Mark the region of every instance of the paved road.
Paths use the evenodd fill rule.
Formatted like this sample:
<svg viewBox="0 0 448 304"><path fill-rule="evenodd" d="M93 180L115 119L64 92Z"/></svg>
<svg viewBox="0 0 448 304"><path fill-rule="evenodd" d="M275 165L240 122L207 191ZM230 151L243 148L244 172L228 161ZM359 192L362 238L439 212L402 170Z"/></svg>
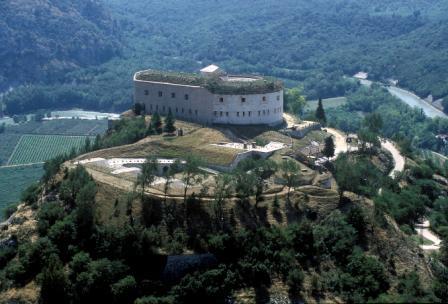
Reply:
<svg viewBox="0 0 448 304"><path fill-rule="evenodd" d="M448 117L445 113L419 97L411 92L397 87L388 87L387 90L394 96L398 98L407 104L412 107L417 107L423 110L426 115L431 118L441 117L444 118L448 118Z"/></svg>

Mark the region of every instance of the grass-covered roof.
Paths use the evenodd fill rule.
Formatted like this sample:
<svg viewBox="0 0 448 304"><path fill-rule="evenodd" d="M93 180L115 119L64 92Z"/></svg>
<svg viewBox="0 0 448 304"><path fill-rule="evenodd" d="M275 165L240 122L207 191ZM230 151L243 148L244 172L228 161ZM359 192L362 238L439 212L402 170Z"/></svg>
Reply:
<svg viewBox="0 0 448 304"><path fill-rule="evenodd" d="M257 94L262 94L279 91L283 88L282 82L274 79L260 78L253 81L226 81L218 77L211 77L213 78L204 77L198 74L174 72L169 72L153 70L149 70L137 73L136 78L137 80L161 82L184 85L199 86L203 87L215 94L230 95Z"/></svg>

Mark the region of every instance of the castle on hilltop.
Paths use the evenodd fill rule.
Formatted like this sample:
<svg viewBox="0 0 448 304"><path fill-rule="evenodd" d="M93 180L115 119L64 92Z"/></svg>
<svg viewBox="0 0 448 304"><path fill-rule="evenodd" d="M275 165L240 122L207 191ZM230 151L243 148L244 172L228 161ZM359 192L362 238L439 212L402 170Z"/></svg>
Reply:
<svg viewBox="0 0 448 304"><path fill-rule="evenodd" d="M151 114L157 112L162 115L166 115L170 110L177 118L204 124L258 125L276 125L283 122L283 86L281 82L256 76L234 75L227 74L214 64L202 69L200 74L190 74L149 70L137 72L134 76L134 101L144 106L146 113Z"/></svg>

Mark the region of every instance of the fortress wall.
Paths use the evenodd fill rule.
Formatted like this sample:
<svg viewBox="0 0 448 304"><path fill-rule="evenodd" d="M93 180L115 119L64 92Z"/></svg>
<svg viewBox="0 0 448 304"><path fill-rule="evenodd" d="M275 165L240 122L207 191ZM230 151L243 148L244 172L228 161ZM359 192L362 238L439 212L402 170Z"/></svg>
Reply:
<svg viewBox="0 0 448 304"><path fill-rule="evenodd" d="M170 108L174 116L187 120L207 124L212 124L212 103L208 102L212 99L212 93L201 87L176 85L174 84L139 81L134 81L135 86L134 95L135 102L145 104L146 112L151 114L157 112L163 115L167 115ZM159 96L159 92L162 92L162 96ZM189 95L187 100L185 95Z"/></svg>
<svg viewBox="0 0 448 304"><path fill-rule="evenodd" d="M269 124L271 125L281 123L283 120L283 90L276 92L263 94L241 95L213 95L213 122L221 124L251 125L258 124ZM242 98L246 98L243 103Z"/></svg>
<svg viewBox="0 0 448 304"><path fill-rule="evenodd" d="M206 89L198 86L192 86L164 83L134 80L134 99L136 103L145 104L146 112L150 114L157 112L163 115L167 115L170 108L175 117L204 124L223 124L246 125L266 124L273 125L283 122L283 90L276 92L263 94L241 95L223 95L213 94ZM188 94L188 99L184 98ZM159 95L161 91L162 96Z"/></svg>

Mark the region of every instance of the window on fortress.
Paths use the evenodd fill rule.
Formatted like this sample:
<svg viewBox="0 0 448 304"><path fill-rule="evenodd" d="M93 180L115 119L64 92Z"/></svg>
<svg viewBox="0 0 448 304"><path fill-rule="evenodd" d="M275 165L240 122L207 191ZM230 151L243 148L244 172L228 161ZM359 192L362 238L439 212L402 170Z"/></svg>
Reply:
<svg viewBox="0 0 448 304"><path fill-rule="evenodd" d="M237 112L237 116L239 117L239 112Z"/></svg>
<svg viewBox="0 0 448 304"><path fill-rule="evenodd" d="M189 110L189 114L192 114L192 110L190 108Z"/></svg>
<svg viewBox="0 0 448 304"><path fill-rule="evenodd" d="M214 111L214 116L217 116L217 111Z"/></svg>
<svg viewBox="0 0 448 304"><path fill-rule="evenodd" d="M267 114L266 113L264 109L263 111L263 115Z"/></svg>
<svg viewBox="0 0 448 304"><path fill-rule="evenodd" d="M242 97L241 100L241 102L246 102L246 98L244 97Z"/></svg>
<svg viewBox="0 0 448 304"><path fill-rule="evenodd" d="M195 110L195 115L198 115L198 110Z"/></svg>
<svg viewBox="0 0 448 304"><path fill-rule="evenodd" d="M188 94L184 94L186 95L184 96L185 100L189 100L189 95Z"/></svg>
<svg viewBox="0 0 448 304"><path fill-rule="evenodd" d="M261 115L261 111L258 111L258 116L260 116Z"/></svg>
<svg viewBox="0 0 448 304"><path fill-rule="evenodd" d="M280 100L280 96L278 95L277 97L277 101L279 101Z"/></svg>
<svg viewBox="0 0 448 304"><path fill-rule="evenodd" d="M171 98L176 98L176 94L175 93L171 93Z"/></svg>
<svg viewBox="0 0 448 304"><path fill-rule="evenodd" d="M182 113L184 113L184 108L182 108Z"/></svg>
<svg viewBox="0 0 448 304"><path fill-rule="evenodd" d="M144 93L146 96L149 95L149 91L147 90L145 90Z"/></svg>
<svg viewBox="0 0 448 304"><path fill-rule="evenodd" d="M245 112L243 110L242 115L243 113L243 118L245 116Z"/></svg>
<svg viewBox="0 0 448 304"><path fill-rule="evenodd" d="M226 116L228 117L229 116L229 112L226 112Z"/></svg>
<svg viewBox="0 0 448 304"><path fill-rule="evenodd" d="M177 109L176 107L175 112L178 113L178 108Z"/></svg>
<svg viewBox="0 0 448 304"><path fill-rule="evenodd" d="M263 96L262 99L264 101L266 101L266 96Z"/></svg>
<svg viewBox="0 0 448 304"><path fill-rule="evenodd" d="M219 100L220 102L224 102L224 98L222 97L220 97Z"/></svg>
<svg viewBox="0 0 448 304"><path fill-rule="evenodd" d="M222 118L223 114L223 113L224 112L220 111L220 115Z"/></svg>
<svg viewBox="0 0 448 304"><path fill-rule="evenodd" d="M159 97L162 97L163 96L163 92L161 91L159 91L158 94Z"/></svg>
<svg viewBox="0 0 448 304"><path fill-rule="evenodd" d="M268 116L270 114L270 110L268 108L267 112Z"/></svg>
<svg viewBox="0 0 448 304"><path fill-rule="evenodd" d="M249 111L248 114L249 118L251 115L251 111Z"/></svg>

